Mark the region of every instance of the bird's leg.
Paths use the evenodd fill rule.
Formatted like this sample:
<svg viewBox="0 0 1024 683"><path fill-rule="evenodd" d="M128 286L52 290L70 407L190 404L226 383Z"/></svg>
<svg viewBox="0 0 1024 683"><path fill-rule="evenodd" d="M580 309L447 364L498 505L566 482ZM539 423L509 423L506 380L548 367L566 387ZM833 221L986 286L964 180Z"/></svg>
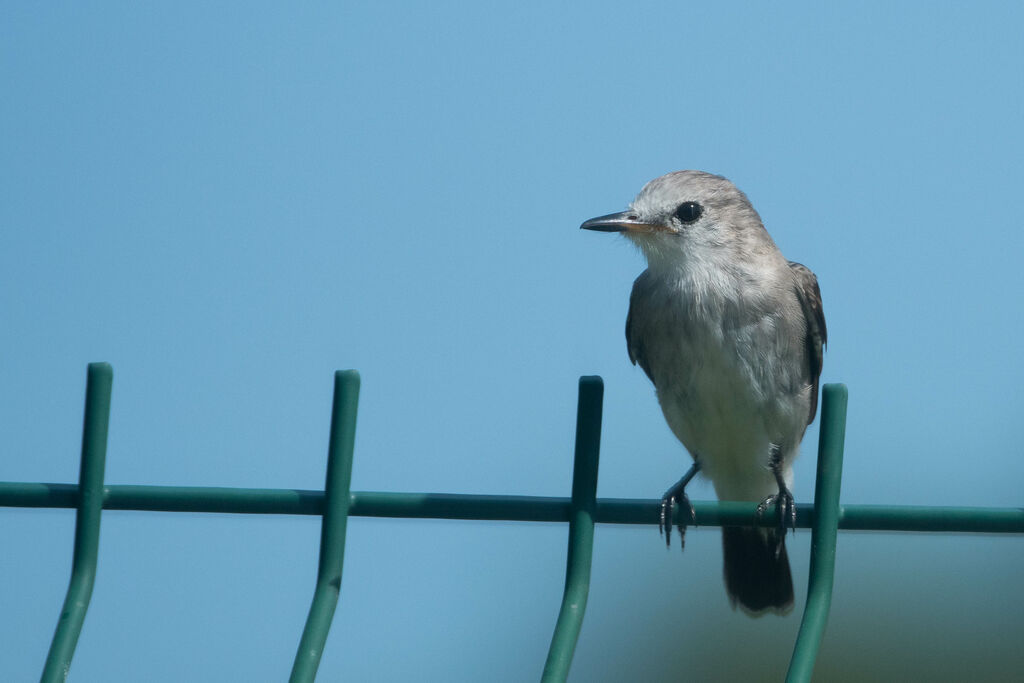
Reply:
<svg viewBox="0 0 1024 683"><path fill-rule="evenodd" d="M778 528L779 532L779 545L776 551L777 553L781 551L782 540L786 535L787 526L795 532L796 520L796 507L794 497L786 485L782 472L782 463L781 448L773 444L771 449L769 465L777 483L778 493L766 497L757 507L758 518L762 516L770 505L776 505L779 522Z"/></svg>
<svg viewBox="0 0 1024 683"><path fill-rule="evenodd" d="M675 484L667 490L661 500L660 508L659 531L664 535L667 548L670 544L670 539L673 520L673 507L678 502L683 517L688 513L690 522L696 525L695 512L684 489L700 469L700 463L695 461L685 475ZM687 521L684 517L676 521L679 532L681 548L685 546L685 534Z"/></svg>

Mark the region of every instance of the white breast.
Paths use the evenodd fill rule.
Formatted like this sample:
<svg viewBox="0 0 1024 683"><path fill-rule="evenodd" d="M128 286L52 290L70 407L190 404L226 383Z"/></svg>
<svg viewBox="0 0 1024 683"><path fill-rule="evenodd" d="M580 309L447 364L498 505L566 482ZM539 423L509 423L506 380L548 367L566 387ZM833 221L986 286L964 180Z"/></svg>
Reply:
<svg viewBox="0 0 1024 683"><path fill-rule="evenodd" d="M701 462L703 473L712 480L721 499L760 500L778 489L767 463L772 444L780 445L789 476L788 464L795 457L806 423L810 388L803 379L802 364L806 363L803 343L804 329L793 329L792 320L802 322L802 316L782 316L786 306L800 307L794 296L787 302L784 291L743 290L737 281L720 280L709 286L696 287L689 278L655 280L651 275L646 286L635 292L631 311L634 341L641 345L668 425L690 453Z"/></svg>

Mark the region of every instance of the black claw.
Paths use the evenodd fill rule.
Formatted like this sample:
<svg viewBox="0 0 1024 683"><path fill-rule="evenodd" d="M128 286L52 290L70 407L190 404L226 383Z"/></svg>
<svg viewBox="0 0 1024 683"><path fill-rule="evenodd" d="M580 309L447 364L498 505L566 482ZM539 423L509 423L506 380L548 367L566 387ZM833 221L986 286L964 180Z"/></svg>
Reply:
<svg viewBox="0 0 1024 683"><path fill-rule="evenodd" d="M659 532L665 539L666 547L670 547L671 526L672 522L674 499L667 496L661 499L660 509Z"/></svg>
<svg viewBox="0 0 1024 683"><path fill-rule="evenodd" d="M679 534L681 547L685 547L685 537L687 526L691 524L696 525L695 512L686 493L676 494L678 498L669 493L662 498L660 508L659 532L665 537L666 547L670 546L671 534L674 520ZM679 505L681 514L679 518L675 518L674 506Z"/></svg>
<svg viewBox="0 0 1024 683"><path fill-rule="evenodd" d="M696 517L695 510L688 496L684 493L680 502L680 507L688 513L688 523L696 527ZM683 522L679 522L680 526L684 524Z"/></svg>
<svg viewBox="0 0 1024 683"><path fill-rule="evenodd" d="M763 516L769 506L775 505L778 517L778 545L776 549L777 557L781 549L783 540L787 531L787 527L795 533L797 513L795 499L785 483L782 473L781 450L778 446L773 446L770 458L770 466L778 486L778 493L768 496L758 505L756 513L759 518Z"/></svg>
<svg viewBox="0 0 1024 683"><path fill-rule="evenodd" d="M680 494L679 506L682 514L677 522L677 528L679 533L681 550L685 547L685 535L688 524L696 525L695 511L687 495L684 492Z"/></svg>
<svg viewBox="0 0 1024 683"><path fill-rule="evenodd" d="M778 530L783 537L788 528L795 533L796 523L796 506L794 498L788 488L781 486L779 493L768 496L757 506L756 513L759 518L763 516L770 506L775 506L778 519Z"/></svg>
<svg viewBox="0 0 1024 683"><path fill-rule="evenodd" d="M679 531L681 548L685 546L685 537L687 522L696 525L695 511L685 491L685 487L700 469L699 464L695 463L685 475L665 493L661 500L659 522L659 532L665 537L666 547L670 546L671 531L673 526L674 506L678 503L680 507L680 516L675 525ZM686 512L690 517L686 520Z"/></svg>

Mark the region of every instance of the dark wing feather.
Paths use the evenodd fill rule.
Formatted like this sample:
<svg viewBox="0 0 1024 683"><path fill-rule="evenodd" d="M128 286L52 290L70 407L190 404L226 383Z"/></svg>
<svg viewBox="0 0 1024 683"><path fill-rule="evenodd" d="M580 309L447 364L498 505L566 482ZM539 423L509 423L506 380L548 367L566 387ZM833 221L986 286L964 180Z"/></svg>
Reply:
<svg viewBox="0 0 1024 683"><path fill-rule="evenodd" d="M641 305L639 301L640 297L639 291L642 289L647 270L635 280L631 293L629 310L627 317L625 329L628 355L632 363L641 367L653 383L654 379L647 363L642 340L633 327L635 310Z"/></svg>
<svg viewBox="0 0 1024 683"><path fill-rule="evenodd" d="M806 345L809 364L809 378L812 387L811 398L811 405L808 420L808 425L814 420L817 408L819 384L819 380L823 364L823 353L827 340L827 332L820 291L816 277L813 272L804 265L794 262L788 262L796 280L796 293L802 308L807 327L806 338Z"/></svg>

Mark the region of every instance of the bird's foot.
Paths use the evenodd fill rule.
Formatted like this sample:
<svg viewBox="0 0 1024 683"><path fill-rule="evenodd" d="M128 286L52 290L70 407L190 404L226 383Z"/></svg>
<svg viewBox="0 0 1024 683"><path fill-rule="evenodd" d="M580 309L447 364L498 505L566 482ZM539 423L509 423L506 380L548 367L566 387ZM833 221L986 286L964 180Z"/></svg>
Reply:
<svg viewBox="0 0 1024 683"><path fill-rule="evenodd" d="M778 518L778 537L781 541L786 535L787 527L795 532L797 512L794 497L787 487L781 484L778 493L768 496L757 506L756 513L759 519L763 516L770 506L775 506Z"/></svg>
<svg viewBox="0 0 1024 683"><path fill-rule="evenodd" d="M757 507L756 514L760 520L770 506L775 505L778 518L778 525L774 534L776 559L778 558L782 550L788 526L795 533L797 513L794 497L786 485L783 470L781 448L777 445L773 445L770 456L769 465L777 484L779 493L767 496Z"/></svg>
<svg viewBox="0 0 1024 683"><path fill-rule="evenodd" d="M691 523L696 527L696 520L695 511L684 489L690 478L685 478L668 490L661 499L660 507L659 530L665 539L666 547L670 546L670 542L674 513L674 505L679 504L680 517L675 520L679 534L681 548L685 548L685 537L687 525Z"/></svg>

